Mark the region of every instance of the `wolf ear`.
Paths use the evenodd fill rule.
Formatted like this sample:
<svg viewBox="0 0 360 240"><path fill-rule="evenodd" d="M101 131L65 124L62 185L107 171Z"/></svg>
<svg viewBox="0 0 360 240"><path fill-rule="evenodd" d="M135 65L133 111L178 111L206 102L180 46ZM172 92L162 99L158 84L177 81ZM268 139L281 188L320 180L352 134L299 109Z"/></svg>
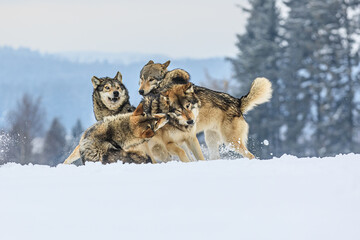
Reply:
<svg viewBox="0 0 360 240"><path fill-rule="evenodd" d="M163 64L162 63L162 68L165 69L169 66L170 62L170 60L168 60L168 61Z"/></svg>
<svg viewBox="0 0 360 240"><path fill-rule="evenodd" d="M190 83L188 83L184 85L184 92L187 93L194 93L193 85Z"/></svg>
<svg viewBox="0 0 360 240"><path fill-rule="evenodd" d="M115 79L116 79L120 82L122 83L122 76L120 72L118 71L115 77Z"/></svg>
<svg viewBox="0 0 360 240"><path fill-rule="evenodd" d="M140 103L133 113L133 116L137 116L142 115L144 111L143 108L143 103Z"/></svg>
<svg viewBox="0 0 360 240"><path fill-rule="evenodd" d="M154 62L155 61L151 60L145 65L154 64Z"/></svg>
<svg viewBox="0 0 360 240"><path fill-rule="evenodd" d="M95 90L99 84L100 86L100 81L101 83L100 79L95 76L93 76L91 80L94 88Z"/></svg>

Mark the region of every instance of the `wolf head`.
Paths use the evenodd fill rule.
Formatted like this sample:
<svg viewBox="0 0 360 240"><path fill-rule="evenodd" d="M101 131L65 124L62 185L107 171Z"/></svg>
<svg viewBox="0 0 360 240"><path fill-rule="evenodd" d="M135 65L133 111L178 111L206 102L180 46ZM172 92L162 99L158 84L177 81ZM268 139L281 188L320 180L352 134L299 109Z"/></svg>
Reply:
<svg viewBox="0 0 360 240"><path fill-rule="evenodd" d="M166 114L159 113L161 114L148 115L144 113L143 104L144 103L140 103L139 105L130 117L130 127L135 136L141 138L150 138L154 136L156 131L162 127L168 122L168 118Z"/></svg>
<svg viewBox="0 0 360 240"><path fill-rule="evenodd" d="M157 87L160 82L164 79L165 75L167 72L167 67L169 66L170 62L170 61L165 62L164 64L156 63L154 63L151 59L142 69L140 73L140 83L139 94L144 96L151 92L153 89Z"/></svg>
<svg viewBox="0 0 360 240"><path fill-rule="evenodd" d="M100 99L103 104L109 109L111 110L115 110L119 108L123 103L129 99L128 91L122 82L122 76L120 72L117 72L116 77L112 78L107 77L99 78L95 76L91 79L94 89L94 93L100 94L99 95Z"/></svg>
<svg viewBox="0 0 360 240"><path fill-rule="evenodd" d="M200 102L195 93L193 87L191 83L181 84L173 86L171 89L165 92L161 93L163 100L167 102L169 109L168 115L170 116L170 120L175 120L179 124L183 126L191 126L195 124L197 117L199 112Z"/></svg>

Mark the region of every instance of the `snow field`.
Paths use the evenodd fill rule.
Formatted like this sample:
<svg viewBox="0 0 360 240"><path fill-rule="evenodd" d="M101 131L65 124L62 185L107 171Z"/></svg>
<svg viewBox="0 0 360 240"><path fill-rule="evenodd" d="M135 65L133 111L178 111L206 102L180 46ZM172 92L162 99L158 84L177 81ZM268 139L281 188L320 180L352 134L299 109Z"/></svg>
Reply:
<svg viewBox="0 0 360 240"><path fill-rule="evenodd" d="M0 167L0 235L1 239L154 239L287 239L360 239L360 155L351 154L329 158L298 158L291 156L284 156L270 160L249 160L245 159L208 161L187 163L175 162L152 165L117 164L105 165L90 163L81 167L62 165L52 168L46 166L7 164Z"/></svg>

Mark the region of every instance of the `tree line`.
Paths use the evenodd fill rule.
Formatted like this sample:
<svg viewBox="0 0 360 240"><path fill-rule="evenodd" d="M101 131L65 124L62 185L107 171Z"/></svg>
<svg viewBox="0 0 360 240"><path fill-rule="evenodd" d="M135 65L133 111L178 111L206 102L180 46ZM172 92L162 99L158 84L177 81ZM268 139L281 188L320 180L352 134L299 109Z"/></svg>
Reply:
<svg viewBox="0 0 360 240"><path fill-rule="evenodd" d="M259 76L268 77L272 82L274 91L272 100L268 104L259 107L246 117L250 124L249 147L258 156L262 158L269 158L273 156L280 156L285 153L300 156L329 156L341 153L360 152L360 99L359 95L360 75L359 45L356 41L360 39L360 0L285 0L286 13L282 14L276 0L249 0L251 8L242 8L249 16L245 33L237 35L237 41L236 45L238 50L236 57L227 59L233 64L234 78L240 85L239 91L232 93L240 96L246 94L253 79ZM269 140L269 147L262 144L263 140Z"/></svg>
<svg viewBox="0 0 360 240"><path fill-rule="evenodd" d="M0 131L0 141L2 147L0 157L0 164L8 162L13 162L23 164L40 164L54 166L62 162L77 144L84 129L80 120L78 119L71 130L71 135L66 137L66 130L59 118L55 117L51 122L50 127L44 132L45 118L46 114L41 102L41 98L32 96L28 94L24 94L18 101L14 110L10 111L7 115L8 128Z"/></svg>

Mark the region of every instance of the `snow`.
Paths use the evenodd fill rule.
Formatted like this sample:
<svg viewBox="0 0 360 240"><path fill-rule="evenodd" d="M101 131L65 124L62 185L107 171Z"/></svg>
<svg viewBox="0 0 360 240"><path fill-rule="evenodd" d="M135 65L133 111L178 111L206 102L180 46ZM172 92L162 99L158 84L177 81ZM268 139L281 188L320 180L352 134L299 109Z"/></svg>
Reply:
<svg viewBox="0 0 360 240"><path fill-rule="evenodd" d="M120 164L104 165L92 163L80 167L65 165L52 168L46 166L32 165L23 166L10 163L0 166L0 239L88 239L182 239L274 239L278 240L317 239L360 239L360 155L350 154L319 159L315 158L299 158L292 156L284 156L267 160L251 160L245 159L205 161L188 163L172 162L164 164L146 165Z"/></svg>

